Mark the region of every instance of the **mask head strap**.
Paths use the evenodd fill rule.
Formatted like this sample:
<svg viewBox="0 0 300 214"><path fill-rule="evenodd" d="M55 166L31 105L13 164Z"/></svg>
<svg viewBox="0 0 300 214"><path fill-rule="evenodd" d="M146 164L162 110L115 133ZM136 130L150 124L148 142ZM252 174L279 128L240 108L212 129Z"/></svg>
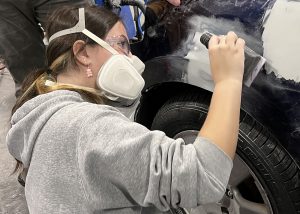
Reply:
<svg viewBox="0 0 300 214"><path fill-rule="evenodd" d="M115 55L119 54L116 50L111 47L110 45L100 38L85 28L85 17L84 8L79 8L79 20L77 24L74 27L67 29L59 31L52 35L49 39L49 43L55 39L62 36L75 33L82 33L84 34L97 43L108 51L112 54Z"/></svg>

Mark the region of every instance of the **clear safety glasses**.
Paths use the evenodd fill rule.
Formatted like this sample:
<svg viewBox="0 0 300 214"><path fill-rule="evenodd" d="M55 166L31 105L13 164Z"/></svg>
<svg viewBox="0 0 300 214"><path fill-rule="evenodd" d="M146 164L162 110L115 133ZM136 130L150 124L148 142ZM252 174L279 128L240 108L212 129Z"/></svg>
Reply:
<svg viewBox="0 0 300 214"><path fill-rule="evenodd" d="M130 45L128 39L123 35L119 35L121 36L114 36L106 39L105 41L112 47L119 52L120 52L128 56L130 53Z"/></svg>
<svg viewBox="0 0 300 214"><path fill-rule="evenodd" d="M59 31L52 35L49 39L49 43L55 39L62 36L75 33L82 33L84 34L93 40L112 54L114 55L119 54L119 52L123 53L127 56L130 52L130 47L128 39L123 35L109 38L105 41L100 38L85 28L85 19L84 8L79 8L79 20L77 24L74 27L60 31Z"/></svg>

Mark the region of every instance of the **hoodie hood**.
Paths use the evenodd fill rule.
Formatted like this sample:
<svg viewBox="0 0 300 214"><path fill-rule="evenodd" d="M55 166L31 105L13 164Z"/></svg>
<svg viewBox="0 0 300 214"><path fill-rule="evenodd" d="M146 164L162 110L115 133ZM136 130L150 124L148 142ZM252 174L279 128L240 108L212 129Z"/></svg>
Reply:
<svg viewBox="0 0 300 214"><path fill-rule="evenodd" d="M51 116L64 107L73 103L83 102L84 101L81 97L77 92L63 90L59 90L38 96L24 103L13 115L11 119L11 128L7 135L6 140L10 154L18 160L22 162L25 168L29 167L32 154L33 150L36 140L44 126L47 122Z"/></svg>

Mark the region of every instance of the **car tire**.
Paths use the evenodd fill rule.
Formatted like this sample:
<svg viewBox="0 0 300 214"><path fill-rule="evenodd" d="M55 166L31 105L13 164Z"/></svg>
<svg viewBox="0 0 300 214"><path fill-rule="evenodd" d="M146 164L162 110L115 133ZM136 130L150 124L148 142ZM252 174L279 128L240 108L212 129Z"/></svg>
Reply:
<svg viewBox="0 0 300 214"><path fill-rule="evenodd" d="M250 210L240 207L239 211L233 211L228 208L226 212L222 207L222 213L270 213L279 214L288 213L286 214L300 213L300 176L299 167L289 154L276 139L272 136L266 128L245 112L241 110L240 119L240 126L237 150L237 157L241 159L251 171L253 184L258 184L263 188L257 188L257 190L249 194L255 187L250 185L248 181L244 181L237 185L241 194L245 194L244 198L250 202L254 200L254 204L262 204L267 206L267 211L263 212ZM195 93L188 93L175 96L168 100L158 111L153 121L151 130L161 130L165 132L167 136L175 138L179 133L183 133L189 130L194 130L195 134L200 129L206 117L208 111L210 99L210 94L202 95ZM262 198L257 201L258 196ZM234 163L233 171L236 168Z"/></svg>

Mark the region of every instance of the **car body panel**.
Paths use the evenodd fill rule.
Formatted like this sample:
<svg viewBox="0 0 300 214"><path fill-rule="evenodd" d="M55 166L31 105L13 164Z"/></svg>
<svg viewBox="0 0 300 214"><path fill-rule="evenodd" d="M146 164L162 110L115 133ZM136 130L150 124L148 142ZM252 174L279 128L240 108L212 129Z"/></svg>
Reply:
<svg viewBox="0 0 300 214"><path fill-rule="evenodd" d="M241 108L270 130L271 133L279 139L286 149L298 159L300 155L300 148L299 144L300 140L299 124L300 118L300 103L294 100L300 100L300 85L292 81L289 81L277 78L273 73L268 74L262 70L250 87L244 86L242 93L242 103ZM156 58L147 62L143 76L147 81L143 92L143 96L147 96L148 93L151 93L152 87L158 87L164 84L171 83L175 84L182 83L199 87L209 91L211 90L212 82L210 77L207 73L188 69L189 60L175 56L166 56ZM143 106L143 99L141 99L142 104Z"/></svg>
<svg viewBox="0 0 300 214"><path fill-rule="evenodd" d="M183 1L179 8L171 8L165 13L163 18L156 24L157 28L157 34L153 37L145 39L144 50L146 48L149 54L144 57L146 68L143 74L146 84L140 100L140 105L136 111L136 121L141 114L146 114L145 108L150 109L144 106L150 104L144 100L155 90L160 87L165 89L168 84L180 90L183 85L190 86L194 86L209 91L213 91L213 83L209 69L209 63L207 51L204 46L191 47L191 36L197 31L207 30L216 34L224 34L230 30L237 32L239 36L245 38L247 45L258 53L264 55L264 48L262 38L264 28L267 18L275 5L279 2L292 3L296 2L300 5L299 1L274 0L270 1L264 0L241 1L223 0L206 0L196 1L193 0L189 1ZM273 72L272 70L268 70L268 66L272 64L272 54L269 54L267 63L263 70L259 73L250 87L243 86L242 101L242 109L248 113L259 122L269 129L272 134L276 137L295 159L300 160L300 85L298 77L300 72L299 65L294 66L295 71L290 75L295 79L286 79L282 77L284 73ZM296 57L300 57L300 53L290 57L294 63ZM300 15L294 15L296 19L300 19ZM277 40L273 40L273 44L276 44ZM295 40L296 37L287 37ZM268 37L264 37L265 42ZM269 48L272 43L268 43ZM289 63L287 58L285 63ZM282 66L277 66L282 70ZM270 48L267 52L271 53ZM288 69L294 69L289 66Z"/></svg>

